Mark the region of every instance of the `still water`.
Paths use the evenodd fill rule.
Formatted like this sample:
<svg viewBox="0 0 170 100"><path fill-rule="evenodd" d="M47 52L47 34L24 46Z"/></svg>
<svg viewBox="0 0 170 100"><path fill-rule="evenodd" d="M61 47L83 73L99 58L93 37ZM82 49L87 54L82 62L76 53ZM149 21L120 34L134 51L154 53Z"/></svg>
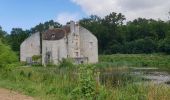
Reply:
<svg viewBox="0 0 170 100"><path fill-rule="evenodd" d="M166 70L162 70L155 68L110 68L106 69L100 70L100 83L106 85L111 84L115 86L119 85L123 85L128 83L132 83L147 82L151 82L157 84L166 84L170 86L170 72Z"/></svg>

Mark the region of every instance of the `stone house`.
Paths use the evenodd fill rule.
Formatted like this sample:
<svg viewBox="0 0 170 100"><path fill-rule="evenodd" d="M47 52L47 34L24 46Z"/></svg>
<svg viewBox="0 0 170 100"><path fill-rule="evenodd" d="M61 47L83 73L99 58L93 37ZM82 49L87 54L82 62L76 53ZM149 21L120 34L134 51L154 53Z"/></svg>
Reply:
<svg viewBox="0 0 170 100"><path fill-rule="evenodd" d="M43 32L41 37L39 32L38 32L34 34L29 37L21 44L20 49L20 61L28 62L26 63L32 62L32 57L35 55L41 55L42 59L42 64L45 65L49 63L58 64L64 58L72 58L77 64L84 63L94 63L98 62L98 41L97 39L91 32L84 28L79 25L79 24L72 21L68 23L68 24L61 28L51 28Z"/></svg>

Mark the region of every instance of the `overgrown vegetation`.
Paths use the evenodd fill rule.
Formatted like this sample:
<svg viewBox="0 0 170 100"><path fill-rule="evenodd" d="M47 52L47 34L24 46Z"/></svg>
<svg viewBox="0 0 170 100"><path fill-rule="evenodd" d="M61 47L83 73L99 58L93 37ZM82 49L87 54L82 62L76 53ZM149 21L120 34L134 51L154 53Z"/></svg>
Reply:
<svg viewBox="0 0 170 100"><path fill-rule="evenodd" d="M76 85L77 79L76 77L73 77L73 73L71 71L65 70L58 70L55 68L51 68L35 67L29 68L19 67L11 70L1 69L0 70L0 86L3 87L25 93L26 94L34 97L41 100L68 100L70 92L73 90Z"/></svg>
<svg viewBox="0 0 170 100"><path fill-rule="evenodd" d="M11 66L9 65L17 62L18 62L18 58L15 52L12 51L10 47L2 43L0 39L0 67L9 66L7 65Z"/></svg>
<svg viewBox="0 0 170 100"><path fill-rule="evenodd" d="M78 76L78 85L72 92L72 99L75 100L75 99L78 100L82 99L83 100L94 100L97 96L96 91L97 93L96 89L96 85L95 87L96 83L95 79L94 75L95 77L94 67L90 65L85 65L87 66L81 66L79 67Z"/></svg>
<svg viewBox="0 0 170 100"><path fill-rule="evenodd" d="M65 69L37 67L20 67L9 70L2 68L0 70L0 87L2 87L21 92L34 97L35 99L42 100L70 100L68 99L75 100L128 100L168 100L170 99L169 94L170 96L170 88L165 85L156 85L151 83L147 84L145 83L137 84L129 81L124 81L124 78L121 82L121 78L119 78L117 85L113 86L115 84L112 84L112 80L107 80L107 84L103 84L97 85L96 82L95 78L94 69L91 65L84 65L80 67L80 70L72 69ZM125 76L122 77L131 80ZM127 84L125 85L122 84Z"/></svg>
<svg viewBox="0 0 170 100"><path fill-rule="evenodd" d="M170 69L170 57L169 55L161 54L116 54L112 55L102 55L99 57L100 63L96 65L100 67L115 66L119 67L120 66L137 67L156 67L162 69Z"/></svg>
<svg viewBox="0 0 170 100"><path fill-rule="evenodd" d="M69 58L65 59L64 57L62 60L62 61L59 62L59 68L71 68L75 66L73 63L73 59Z"/></svg>

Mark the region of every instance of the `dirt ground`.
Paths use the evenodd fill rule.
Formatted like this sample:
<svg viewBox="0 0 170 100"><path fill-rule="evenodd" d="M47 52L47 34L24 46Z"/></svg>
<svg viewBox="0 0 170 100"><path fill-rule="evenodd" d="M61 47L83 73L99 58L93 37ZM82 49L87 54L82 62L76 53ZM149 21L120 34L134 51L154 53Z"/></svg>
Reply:
<svg viewBox="0 0 170 100"><path fill-rule="evenodd" d="M33 98L25 95L20 94L16 92L9 90L0 88L0 100L35 100Z"/></svg>

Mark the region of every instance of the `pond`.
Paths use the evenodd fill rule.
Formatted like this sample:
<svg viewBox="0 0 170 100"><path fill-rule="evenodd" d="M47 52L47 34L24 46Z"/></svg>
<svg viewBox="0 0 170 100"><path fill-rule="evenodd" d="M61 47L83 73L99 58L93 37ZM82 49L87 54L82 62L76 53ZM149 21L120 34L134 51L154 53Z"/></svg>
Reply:
<svg viewBox="0 0 170 100"><path fill-rule="evenodd" d="M137 68L131 67L133 68L128 68L124 67L126 68L112 68L104 69L100 70L100 83L104 85L111 85L115 86L120 85L124 85L134 83L147 82L151 82L157 84L166 84L170 86L170 72L166 70L162 70L155 68Z"/></svg>
<svg viewBox="0 0 170 100"><path fill-rule="evenodd" d="M163 70L152 68L142 68L144 69L138 68L132 68L132 73L131 71L132 75L139 75L143 78L147 80L152 81L154 83L158 84L162 84L163 83L168 84L170 80L170 74L167 70Z"/></svg>

